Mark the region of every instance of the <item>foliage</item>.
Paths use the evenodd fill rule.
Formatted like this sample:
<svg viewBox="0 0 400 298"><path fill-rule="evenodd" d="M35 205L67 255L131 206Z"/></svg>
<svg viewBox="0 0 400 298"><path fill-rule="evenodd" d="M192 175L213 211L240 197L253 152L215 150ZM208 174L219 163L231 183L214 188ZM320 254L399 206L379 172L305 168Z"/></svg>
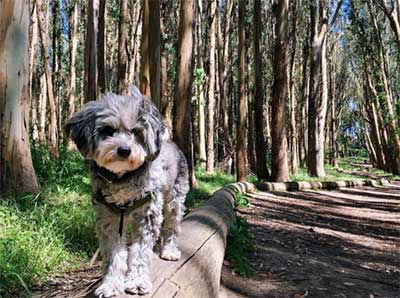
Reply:
<svg viewBox="0 0 400 298"><path fill-rule="evenodd" d="M238 217L236 222L231 228L228 235L228 240L225 257L231 262L234 269L238 274L244 277L251 277L255 275L255 271L249 264L247 257L250 253L254 252L253 236L250 232L248 228L248 223L242 218Z"/></svg>
<svg viewBox="0 0 400 298"><path fill-rule="evenodd" d="M201 167L196 169L196 176L198 184L196 188L191 189L187 196L185 204L189 209L197 207L208 198L217 190L227 184L235 182L235 177L231 175L221 172L207 173L205 169Z"/></svg>
<svg viewBox="0 0 400 298"><path fill-rule="evenodd" d="M235 198L236 200L235 204L236 202L237 207L247 207L249 202L246 196L241 194L236 194Z"/></svg>
<svg viewBox="0 0 400 298"><path fill-rule="evenodd" d="M48 152L42 148L35 148L32 153L35 166L41 186L41 193L37 195L19 194L14 197L4 198L0 203L0 297L15 297L30 296L29 292L33 285L42 283L50 273L65 271L79 266L91 257L97 247L97 242L94 232L95 221L89 193L88 179L82 158L76 153L68 153L64 150L58 161L50 161Z"/></svg>

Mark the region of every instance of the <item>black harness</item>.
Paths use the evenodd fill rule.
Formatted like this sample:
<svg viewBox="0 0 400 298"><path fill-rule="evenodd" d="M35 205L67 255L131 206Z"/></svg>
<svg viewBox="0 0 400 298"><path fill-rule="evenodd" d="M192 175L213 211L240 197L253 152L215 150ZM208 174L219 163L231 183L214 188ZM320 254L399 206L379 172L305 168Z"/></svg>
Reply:
<svg viewBox="0 0 400 298"><path fill-rule="evenodd" d="M148 203L154 198L154 192L147 192L143 194L138 197L134 197L129 200L124 204L119 204L115 202L108 202L102 190L99 188L93 193L92 200L93 205L101 204L108 208L112 212L120 216L119 228L118 232L120 237L121 237L123 233L124 215L130 213L134 210L139 208ZM145 164L133 171L125 173L121 177L110 171L102 167L100 167L96 164L93 164L93 169L98 177L108 183L119 183L127 181L139 172L143 171Z"/></svg>

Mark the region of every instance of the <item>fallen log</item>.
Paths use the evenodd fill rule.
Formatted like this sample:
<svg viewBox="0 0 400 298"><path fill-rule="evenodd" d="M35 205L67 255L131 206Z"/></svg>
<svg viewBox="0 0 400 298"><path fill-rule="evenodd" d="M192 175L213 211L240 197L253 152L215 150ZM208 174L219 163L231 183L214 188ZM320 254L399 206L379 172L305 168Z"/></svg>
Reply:
<svg viewBox="0 0 400 298"><path fill-rule="evenodd" d="M254 185L250 183L235 183L226 186L214 193L212 197L208 200L200 207L192 211L183 221L181 227L181 233L178 239L179 246L182 252L182 256L180 260L176 262L170 262L162 260L157 256L154 257L151 272L153 284L153 289L151 293L140 297L165 298L173 297L180 298L184 297L197 298L214 298L219 296L221 272L225 251L227 235L230 227L234 224L236 219L234 210L236 194L241 194L254 190ZM123 298L139 297L125 294Z"/></svg>

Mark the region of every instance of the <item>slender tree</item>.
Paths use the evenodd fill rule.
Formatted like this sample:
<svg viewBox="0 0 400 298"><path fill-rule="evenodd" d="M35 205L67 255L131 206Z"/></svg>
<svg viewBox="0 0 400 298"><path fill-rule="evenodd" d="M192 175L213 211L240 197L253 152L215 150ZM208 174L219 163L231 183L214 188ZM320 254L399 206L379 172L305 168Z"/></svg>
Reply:
<svg viewBox="0 0 400 298"><path fill-rule="evenodd" d="M97 42L98 26L99 4L99 0L89 0L88 3L86 30L85 60L84 85L84 103L97 99L98 85L98 75L97 52Z"/></svg>
<svg viewBox="0 0 400 298"><path fill-rule="evenodd" d="M107 84L106 80L107 76L106 61L106 17L106 0L100 0L99 6L98 27L97 44L98 42L98 52L97 50L98 55L97 59L98 65L98 85L100 93L105 93L107 89Z"/></svg>
<svg viewBox="0 0 400 298"><path fill-rule="evenodd" d="M55 103L53 84L49 58L48 36L47 27L44 20L45 15L41 12L43 11L42 6L48 6L45 0L41 4L41 0L36 0L37 13L40 36L43 54L44 66L46 78L47 93L48 97L50 112L49 137L49 143L50 155L52 159L57 159L59 154L58 150L57 125L56 102Z"/></svg>
<svg viewBox="0 0 400 298"><path fill-rule="evenodd" d="M7 0L0 2L0 121L1 128L0 132L0 192L3 194L9 192L26 192L37 193L39 189L37 180L31 157L28 132L26 125L25 110L29 101L29 56L28 52L29 46L29 25L30 13L28 0L22 1L15 1Z"/></svg>
<svg viewBox="0 0 400 298"><path fill-rule="evenodd" d="M215 100L215 75L216 65L215 61L216 45L216 22L217 2L216 0L212 0L210 4L210 12L211 22L209 32L210 47L209 50L210 55L209 58L209 70L208 93L208 97L207 138L207 159L206 170L210 173L214 171L214 161L215 157L214 150L214 129L215 131L214 122Z"/></svg>
<svg viewBox="0 0 400 298"><path fill-rule="evenodd" d="M324 160L324 130L326 116L327 104L327 97L325 92L326 84L325 78L326 74L325 70L326 58L326 37L328 29L328 21L325 0L320 0L318 6L318 1L315 0L310 2L310 11L311 41L310 80L309 107L308 118L308 171L311 176L325 177ZM319 6L319 22L317 18L317 10Z"/></svg>
<svg viewBox="0 0 400 298"><path fill-rule="evenodd" d="M151 97L156 106L160 109L161 83L161 58L160 54L161 46L160 11L160 5L159 1L149 1L149 40L148 38L149 45L149 52L148 52L150 64L150 79Z"/></svg>
<svg viewBox="0 0 400 298"><path fill-rule="evenodd" d="M269 178L269 175L267 167L267 147L264 129L264 124L265 120L264 115L264 102L265 104L264 95L263 72L263 65L262 54L260 48L260 44L262 31L261 10L261 0L254 0L253 33L254 31L253 46L255 59L254 60L255 75L254 80L255 84L254 101L253 105L254 109L255 123L255 132L256 136L255 139L256 161L256 172L258 180L264 180Z"/></svg>
<svg viewBox="0 0 400 298"><path fill-rule="evenodd" d="M120 94L124 92L127 87L126 75L127 71L127 64L126 41L126 28L127 8L128 0L121 0L120 3L119 25L118 34L118 81L117 83L118 87L118 91Z"/></svg>
<svg viewBox="0 0 400 298"><path fill-rule="evenodd" d="M141 58L140 63L140 91L145 95L151 97L151 92L150 83L151 85L150 76L150 71L149 50L150 52L149 45L149 37L150 33L149 30L149 26L150 10L149 5L150 0L143 0L142 15L142 26L141 43L140 54Z"/></svg>
<svg viewBox="0 0 400 298"><path fill-rule="evenodd" d="M237 181L245 181L247 172L246 147L246 128L247 108L247 104L245 90L245 21L246 7L247 1L239 1L239 57L238 82L238 116L236 138L236 157L237 177Z"/></svg>
<svg viewBox="0 0 400 298"><path fill-rule="evenodd" d="M173 118L174 139L180 149L184 152L189 166L190 182L192 187L197 185L194 170L194 158L192 136L191 103L191 88L193 72L193 58L194 36L195 14L195 0L181 0L179 31L178 50L177 71L175 90L174 119Z"/></svg>
<svg viewBox="0 0 400 298"><path fill-rule="evenodd" d="M280 182L289 180L287 150L287 146L285 122L286 121L285 112L285 103L288 79L287 74L288 52L288 0L274 0L274 11L276 18L275 32L276 38L274 48L273 77L272 94L272 118L271 127L272 149L271 177L272 181Z"/></svg>

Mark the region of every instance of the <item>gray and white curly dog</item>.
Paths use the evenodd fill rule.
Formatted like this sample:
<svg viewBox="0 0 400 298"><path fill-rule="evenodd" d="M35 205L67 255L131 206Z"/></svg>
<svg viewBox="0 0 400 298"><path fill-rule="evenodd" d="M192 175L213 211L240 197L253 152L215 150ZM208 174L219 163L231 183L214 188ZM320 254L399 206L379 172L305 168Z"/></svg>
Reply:
<svg viewBox="0 0 400 298"><path fill-rule="evenodd" d="M183 154L171 140L168 130L162 121L160 113L151 101L142 95L136 87L130 86L125 96L108 93L100 100L87 103L83 109L73 115L66 125L66 132L70 136L86 159L89 166L93 191L93 202L96 213L96 227L103 263L103 281L94 293L99 297L112 297L120 295L125 291L131 294L147 294L152 287L149 269L156 241L160 238L160 255L162 259L174 261L179 259L181 254L177 246L177 235L179 231L179 225L184 213L184 201L189 188L187 163Z"/></svg>

